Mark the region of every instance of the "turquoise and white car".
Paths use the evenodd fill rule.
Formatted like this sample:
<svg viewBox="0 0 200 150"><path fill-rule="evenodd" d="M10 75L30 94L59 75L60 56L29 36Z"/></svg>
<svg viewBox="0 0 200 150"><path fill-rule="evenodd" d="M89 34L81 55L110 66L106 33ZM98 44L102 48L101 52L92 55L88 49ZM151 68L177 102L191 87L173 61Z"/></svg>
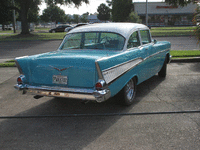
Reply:
<svg viewBox="0 0 200 150"><path fill-rule="evenodd" d="M100 24L96 24L88 25L76 28L67 33L57 51L55 51L37 55L20 57L15 59L18 68L21 75L17 79L16 89L20 90L23 94L28 93L33 94L35 98L39 98L45 96L72 98L86 100L93 100L98 102L102 102L118 94L122 103L126 105L133 104L136 93L136 86L142 82L157 74L161 77L165 77L167 65L170 61L170 50L171 44L166 41L159 42L152 39L149 29L147 26L141 24L131 23L102 23Z"/></svg>

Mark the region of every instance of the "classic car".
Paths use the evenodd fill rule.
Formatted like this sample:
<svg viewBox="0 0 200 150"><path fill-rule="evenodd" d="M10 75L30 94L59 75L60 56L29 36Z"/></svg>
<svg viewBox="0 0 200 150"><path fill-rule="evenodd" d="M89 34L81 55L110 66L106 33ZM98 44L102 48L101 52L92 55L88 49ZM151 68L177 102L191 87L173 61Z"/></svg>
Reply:
<svg viewBox="0 0 200 150"><path fill-rule="evenodd" d="M39 98L43 96L61 97L95 101L102 102L116 95L124 105L131 105L134 101L136 94L137 85L158 73L159 77L165 77L167 65L170 61L170 50L171 44L166 41L160 41L152 40L152 38L148 27L142 24L130 23L103 23L99 24L95 24L87 25L74 29L67 33L57 51L55 51L31 56L20 57L15 59L18 69L21 75L17 78L17 83L14 87L24 94L26 93L33 94L35 98Z"/></svg>
<svg viewBox="0 0 200 150"><path fill-rule="evenodd" d="M65 32L68 32L73 29L84 25L89 25L86 23L80 23L76 25L73 25L75 26L65 28Z"/></svg>
<svg viewBox="0 0 200 150"><path fill-rule="evenodd" d="M62 32L64 32L66 28L71 27L70 25L61 25L59 26L58 26L49 30L49 33Z"/></svg>

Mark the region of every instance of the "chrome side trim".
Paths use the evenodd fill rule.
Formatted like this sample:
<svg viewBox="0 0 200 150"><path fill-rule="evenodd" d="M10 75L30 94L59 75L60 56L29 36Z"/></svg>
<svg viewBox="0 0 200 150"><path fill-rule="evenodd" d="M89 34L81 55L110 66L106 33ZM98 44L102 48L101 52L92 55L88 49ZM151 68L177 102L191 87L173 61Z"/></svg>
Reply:
<svg viewBox="0 0 200 150"><path fill-rule="evenodd" d="M149 56L143 59L146 60L154 56L164 52L167 51L171 50L170 49L167 49L160 51Z"/></svg>
<svg viewBox="0 0 200 150"><path fill-rule="evenodd" d="M128 61L112 67L104 70L102 71L103 75L104 78L107 84L114 80L116 78L120 76L137 65L143 61L143 59L141 58L135 58L137 59L133 59Z"/></svg>
<svg viewBox="0 0 200 150"><path fill-rule="evenodd" d="M166 49L161 51L160 51L149 56L145 58L144 59L140 57L135 59L131 60L128 61L114 66L107 69L105 69L101 72L99 67L99 71L103 77L107 84L108 84L117 78L124 74L128 71L130 70L141 63L142 62L154 56L159 54L170 50L171 49Z"/></svg>
<svg viewBox="0 0 200 150"><path fill-rule="evenodd" d="M99 78L100 79L104 80L102 79L104 79L100 68L98 62L99 61L95 61L95 63L97 71Z"/></svg>
<svg viewBox="0 0 200 150"><path fill-rule="evenodd" d="M15 62L16 66L17 67L20 74L23 74L23 72L19 64L15 58Z"/></svg>

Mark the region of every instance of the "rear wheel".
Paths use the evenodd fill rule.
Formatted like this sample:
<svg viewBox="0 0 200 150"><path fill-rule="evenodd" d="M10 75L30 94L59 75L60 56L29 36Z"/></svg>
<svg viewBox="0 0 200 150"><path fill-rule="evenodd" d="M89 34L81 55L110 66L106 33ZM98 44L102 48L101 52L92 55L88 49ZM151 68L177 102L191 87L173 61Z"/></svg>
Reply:
<svg viewBox="0 0 200 150"><path fill-rule="evenodd" d="M121 91L120 90L119 96L121 104L128 106L132 104L134 101L134 100L136 93L136 85L137 87L136 83L136 79L134 78L132 79L131 79Z"/></svg>
<svg viewBox="0 0 200 150"><path fill-rule="evenodd" d="M167 57L166 57L163 65L161 69L158 73L159 76L162 77L166 77L167 71Z"/></svg>

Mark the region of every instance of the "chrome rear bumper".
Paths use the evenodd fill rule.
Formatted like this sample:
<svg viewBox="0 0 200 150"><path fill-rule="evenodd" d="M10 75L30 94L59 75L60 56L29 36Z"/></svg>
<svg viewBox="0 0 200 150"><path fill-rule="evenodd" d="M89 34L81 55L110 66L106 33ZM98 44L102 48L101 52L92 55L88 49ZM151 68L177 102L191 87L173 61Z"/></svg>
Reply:
<svg viewBox="0 0 200 150"><path fill-rule="evenodd" d="M76 88L72 88L56 87L42 86L40 87L36 86L32 86L24 84L17 84L14 86L17 90L22 91L23 91L23 94L29 94L42 96L57 97L71 98L87 100L93 100L98 102L102 102L110 98L111 94L109 89L105 89L97 91L97 90L86 89Z"/></svg>

